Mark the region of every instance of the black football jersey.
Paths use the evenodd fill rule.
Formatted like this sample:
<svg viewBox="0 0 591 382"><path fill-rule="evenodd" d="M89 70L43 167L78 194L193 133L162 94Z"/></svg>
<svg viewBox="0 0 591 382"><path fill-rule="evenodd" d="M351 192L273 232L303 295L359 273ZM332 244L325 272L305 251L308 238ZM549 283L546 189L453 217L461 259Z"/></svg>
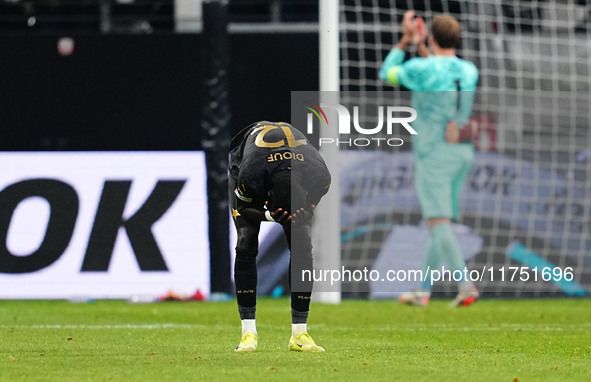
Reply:
<svg viewBox="0 0 591 382"><path fill-rule="evenodd" d="M230 146L230 170L231 184L237 188L233 192L242 200L249 203L254 207L262 207L275 180L286 177L290 177L291 181L301 182L308 195L308 203L315 205L327 191L330 184L330 173L322 157L318 151L306 138L304 134L286 122L278 122L260 121L245 128L232 139Z"/></svg>

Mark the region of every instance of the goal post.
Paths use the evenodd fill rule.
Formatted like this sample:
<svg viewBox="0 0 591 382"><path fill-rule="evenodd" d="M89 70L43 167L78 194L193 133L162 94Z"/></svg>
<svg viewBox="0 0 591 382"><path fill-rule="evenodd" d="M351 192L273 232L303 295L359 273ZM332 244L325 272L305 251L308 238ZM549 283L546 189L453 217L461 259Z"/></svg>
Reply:
<svg viewBox="0 0 591 382"><path fill-rule="evenodd" d="M338 147L329 146L320 149L331 174L331 186L329 191L317 208L313 228L313 243L315 256L314 267L320 269L337 270L341 267L340 218L340 185L339 152ZM327 0L319 2L319 57L320 77L320 102L339 103L339 85L340 81L339 60L339 0ZM338 304L341 300L340 287L335 287L328 291L319 291L314 293L314 301ZM333 130L328 134L336 136L337 125L333 124L326 127Z"/></svg>

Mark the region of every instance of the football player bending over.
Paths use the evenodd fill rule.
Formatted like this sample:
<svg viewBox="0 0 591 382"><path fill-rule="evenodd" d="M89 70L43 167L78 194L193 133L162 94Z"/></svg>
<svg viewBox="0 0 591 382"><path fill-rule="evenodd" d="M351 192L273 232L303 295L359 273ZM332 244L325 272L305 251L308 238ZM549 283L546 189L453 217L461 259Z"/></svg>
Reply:
<svg viewBox="0 0 591 382"><path fill-rule="evenodd" d="M324 352L323 348L317 345L307 332L307 323L312 291L312 281L294 281L292 275L302 275L302 270L312 270L311 224L315 206L329 189L331 176L319 152L309 142L301 132L284 122L260 121L245 128L233 138L230 147L229 198L237 234L235 266L234 271L238 308L242 324L242 338L235 352L256 352L258 341L255 317L256 303L258 238L261 221L268 221L281 224L290 250L290 270L292 334L289 344L290 349L295 351Z"/></svg>

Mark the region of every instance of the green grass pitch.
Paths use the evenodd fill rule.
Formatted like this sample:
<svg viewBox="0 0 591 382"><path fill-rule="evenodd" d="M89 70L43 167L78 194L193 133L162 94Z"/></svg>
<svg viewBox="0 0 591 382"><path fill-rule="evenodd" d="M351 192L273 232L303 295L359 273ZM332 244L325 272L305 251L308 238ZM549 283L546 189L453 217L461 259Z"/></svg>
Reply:
<svg viewBox="0 0 591 382"><path fill-rule="evenodd" d="M286 350L290 334L290 312L288 299L259 299L257 311L259 346L257 353L237 354L232 351L239 341L240 325L235 302L212 303L174 302L135 305L120 301L99 301L92 303L77 304L60 301L0 301L0 381L240 381L257 380L296 381L325 380L378 381L587 381L591 380L591 299L483 300L471 307L455 309L448 307L449 301L435 300L425 308L403 306L391 301L370 301L348 300L337 306L313 303L309 323L309 332L318 344L326 348L326 353L297 353Z"/></svg>

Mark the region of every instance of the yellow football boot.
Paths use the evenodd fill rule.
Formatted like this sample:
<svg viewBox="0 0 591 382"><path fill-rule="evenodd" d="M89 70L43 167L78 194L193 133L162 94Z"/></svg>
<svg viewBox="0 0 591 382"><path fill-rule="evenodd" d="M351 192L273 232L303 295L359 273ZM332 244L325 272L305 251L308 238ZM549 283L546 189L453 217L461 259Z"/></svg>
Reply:
<svg viewBox="0 0 591 382"><path fill-rule="evenodd" d="M289 349L293 351L312 352L324 352L325 349L315 344L314 340L310 337L308 333L302 333L295 336L292 336L289 343Z"/></svg>
<svg viewBox="0 0 591 382"><path fill-rule="evenodd" d="M255 352L257 348L258 340L258 339L257 335L256 335L251 332L247 332L242 338L239 345L235 348L235 352Z"/></svg>

